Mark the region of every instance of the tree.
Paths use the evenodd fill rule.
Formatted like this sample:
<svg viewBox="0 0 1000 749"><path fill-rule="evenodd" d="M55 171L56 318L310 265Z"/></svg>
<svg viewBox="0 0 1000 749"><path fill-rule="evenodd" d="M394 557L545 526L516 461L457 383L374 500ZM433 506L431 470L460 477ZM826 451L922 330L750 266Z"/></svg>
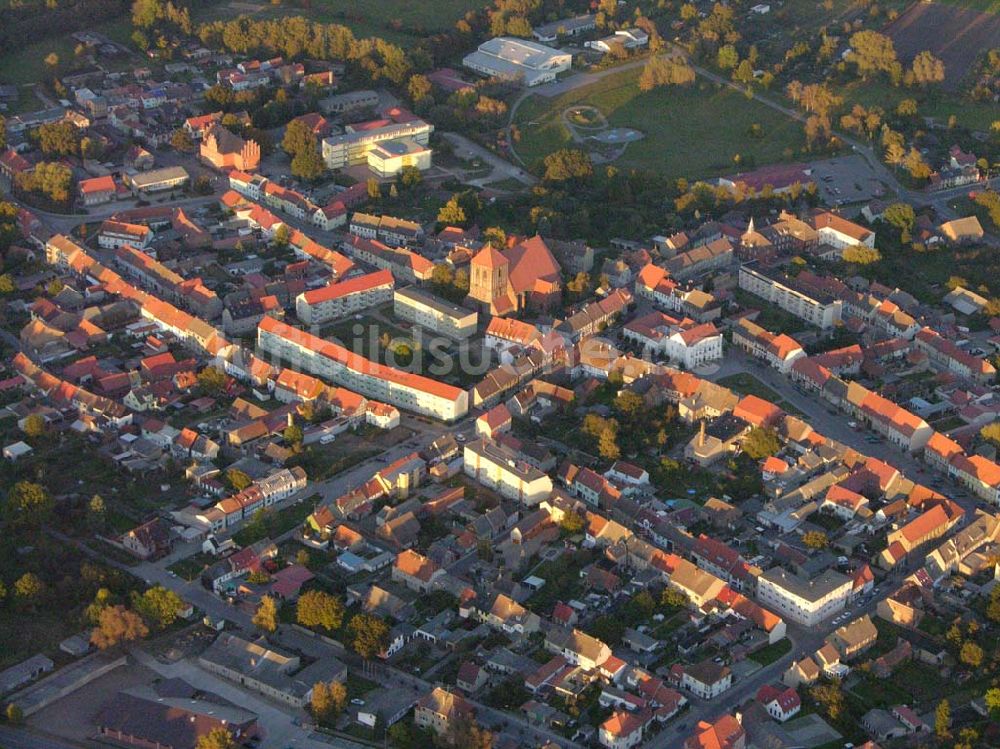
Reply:
<svg viewBox="0 0 1000 749"><path fill-rule="evenodd" d="M982 663L984 654L982 648L974 642L970 641L966 641L962 646L959 654L959 658L962 663L974 669L979 667Z"/></svg>
<svg viewBox="0 0 1000 749"><path fill-rule="evenodd" d="M277 604L274 598L270 596L264 596L257 610L252 619L253 625L264 631L272 633L277 629L278 621L278 609Z"/></svg>
<svg viewBox="0 0 1000 749"><path fill-rule="evenodd" d="M73 156L79 154L81 135L76 126L67 121L42 125L33 133L38 137L39 148L45 156Z"/></svg>
<svg viewBox="0 0 1000 749"><path fill-rule="evenodd" d="M29 438L36 439L44 435L46 428L46 424L45 420L41 415L37 414L31 414L24 419L23 433Z"/></svg>
<svg viewBox="0 0 1000 749"><path fill-rule="evenodd" d="M282 142L282 148L289 156L293 157L305 150L316 148L316 136L312 130L305 121L296 119L292 121L287 125Z"/></svg>
<svg viewBox="0 0 1000 749"><path fill-rule="evenodd" d="M291 424L285 428L282 434L285 440L294 450L298 450L301 446L304 438L302 428L296 424Z"/></svg>
<svg viewBox="0 0 1000 749"><path fill-rule="evenodd" d="M423 181L423 176L419 168L411 165L403 166L398 176L399 181L403 187L408 188L418 185Z"/></svg>
<svg viewBox="0 0 1000 749"><path fill-rule="evenodd" d="M686 594L675 588L668 587L663 589L661 596L661 605L674 608L683 608L687 606L689 602Z"/></svg>
<svg viewBox="0 0 1000 749"><path fill-rule="evenodd" d="M636 417L642 412L645 407L645 403L640 395L630 390L624 390L615 398L614 405L615 410L627 418L632 419Z"/></svg>
<svg viewBox="0 0 1000 749"><path fill-rule="evenodd" d="M230 731L222 727L217 727L212 729L207 733L198 738L194 749L236 749L237 745L235 740Z"/></svg>
<svg viewBox="0 0 1000 749"><path fill-rule="evenodd" d="M493 749L494 737L490 731L480 726L470 714L462 713L452 718L444 735L445 742L450 746L463 749Z"/></svg>
<svg viewBox="0 0 1000 749"><path fill-rule="evenodd" d="M23 720L23 710L15 703L12 702L7 704L5 711L5 715L7 722L13 725L19 725Z"/></svg>
<svg viewBox="0 0 1000 749"><path fill-rule="evenodd" d="M925 50L917 54L914 59L912 64L911 73L912 81L918 85L925 86L931 83L938 83L943 81L945 77L945 66L943 61L936 57L930 52Z"/></svg>
<svg viewBox="0 0 1000 749"><path fill-rule="evenodd" d="M95 530L100 530L104 528L106 522L107 512L106 503L99 494L95 494L88 502L86 520L88 526Z"/></svg>
<svg viewBox="0 0 1000 749"><path fill-rule="evenodd" d="M362 613L354 616L349 622L348 627L352 635L352 647L363 659L368 660L385 651L389 640L389 626L379 617L368 614Z"/></svg>
<svg viewBox="0 0 1000 749"><path fill-rule="evenodd" d="M990 711L992 713L996 714L1000 709L1000 688L989 688L986 692L984 697L986 706Z"/></svg>
<svg viewBox="0 0 1000 749"><path fill-rule="evenodd" d="M283 249L288 246L291 238L291 231L287 224L282 223L276 230L273 239L273 243L276 248Z"/></svg>
<svg viewBox="0 0 1000 749"><path fill-rule="evenodd" d="M734 71L732 77L734 81L744 84L745 86L749 86L754 81L754 71L753 66L749 59L743 59Z"/></svg>
<svg viewBox="0 0 1000 749"><path fill-rule="evenodd" d="M195 143L187 131L182 128L178 128L172 135L170 143L173 148L178 151L184 153L192 153L195 149Z"/></svg>
<svg viewBox="0 0 1000 749"><path fill-rule="evenodd" d="M439 209L437 221L442 224L458 226L462 226L467 222L467 217L464 209L460 203L458 197L454 195Z"/></svg>
<svg viewBox="0 0 1000 749"><path fill-rule="evenodd" d="M41 579L33 573L27 572L16 580L14 586L14 594L17 600L29 606L33 607L38 601L45 591L45 585Z"/></svg>
<svg viewBox="0 0 1000 749"><path fill-rule="evenodd" d="M979 433L981 438L994 444L995 445L1000 446L1000 422L994 422L981 428Z"/></svg>
<svg viewBox="0 0 1000 749"><path fill-rule="evenodd" d="M545 169L544 180L554 182L586 179L593 175L593 166L589 154L577 149L560 149L545 157L544 162Z"/></svg>
<svg viewBox="0 0 1000 749"><path fill-rule="evenodd" d="M308 627L322 627L329 632L337 630L341 625L345 608L338 598L328 593L318 590L310 590L302 594L296 603L296 617L299 624Z"/></svg>
<svg viewBox="0 0 1000 749"><path fill-rule="evenodd" d="M883 220L900 230L903 233L909 233L912 229L915 223L915 213L911 204L898 202L887 206L882 215Z"/></svg>
<svg viewBox="0 0 1000 749"><path fill-rule="evenodd" d="M950 726L951 720L950 709L950 705L947 699L943 699L938 704L935 711L935 732L938 737L942 739L947 739L950 735Z"/></svg>
<svg viewBox="0 0 1000 749"><path fill-rule="evenodd" d="M874 73L882 72L898 74L899 65L892 38L872 30L861 30L850 37L850 52L847 56L847 61L855 64L859 75L865 78Z"/></svg>
<svg viewBox="0 0 1000 749"><path fill-rule="evenodd" d="M36 527L49 520L54 504L52 499L43 485L26 481L21 481L14 484L8 493L5 509L5 514L13 525Z"/></svg>
<svg viewBox="0 0 1000 749"><path fill-rule="evenodd" d="M50 52L44 59L44 64L51 70L49 71L53 71L58 67L60 60L59 55L54 52Z"/></svg>
<svg viewBox="0 0 1000 749"><path fill-rule="evenodd" d="M665 85L688 85L694 82L696 75L694 70L683 59L667 58L656 56L650 58L644 67L639 80L639 87L641 91L649 91Z"/></svg>
<svg viewBox="0 0 1000 749"><path fill-rule="evenodd" d="M620 456L620 449L617 443L618 424L615 420L610 420L600 434L598 444L598 450L600 455L607 460L617 460Z"/></svg>
<svg viewBox="0 0 1000 749"><path fill-rule="evenodd" d="M810 695L830 720L835 722L843 715L845 708L845 700L839 679L831 682L812 687L809 691Z"/></svg>
<svg viewBox="0 0 1000 749"><path fill-rule="evenodd" d="M226 376L223 370L213 366L209 366L202 369L197 376L198 385L201 392L206 395L215 396L220 394L224 391L226 383Z"/></svg>
<svg viewBox="0 0 1000 749"><path fill-rule="evenodd" d="M326 167L314 137L312 146L304 148L293 157L290 167L292 175L309 182L315 181L323 175Z"/></svg>
<svg viewBox="0 0 1000 749"><path fill-rule="evenodd" d="M37 163L33 171L18 173L15 179L15 187L23 193L35 193L42 196L55 203L64 204L69 201L73 182L72 171L69 166L60 162L43 162Z"/></svg>
<svg viewBox="0 0 1000 749"><path fill-rule="evenodd" d="M0 294L11 294L14 290L14 283L10 274L6 273L0 275ZM4 126L0 123L0 127Z"/></svg>
<svg viewBox="0 0 1000 749"><path fill-rule="evenodd" d="M571 535L578 533L583 529L586 520L579 514L575 512L566 512L560 522L560 528L568 534Z"/></svg>
<svg viewBox="0 0 1000 749"><path fill-rule="evenodd" d="M488 244L495 248L501 249L505 247L507 243L507 236L503 229L499 227L488 227L484 230L482 235L484 243Z"/></svg>
<svg viewBox="0 0 1000 749"><path fill-rule="evenodd" d="M226 470L225 475L226 481L231 488L237 492L239 492L250 486L253 482L250 476L240 469L230 467Z"/></svg>
<svg viewBox="0 0 1000 749"><path fill-rule="evenodd" d="M882 259L878 250L860 244L844 248L842 258L845 262L860 265L869 265L877 262Z"/></svg>
<svg viewBox="0 0 1000 749"><path fill-rule="evenodd" d="M91 632L91 641L98 649L105 650L117 645L142 639L148 635L149 631L146 625L138 614L121 605L108 606L99 613L98 626Z"/></svg>
<svg viewBox="0 0 1000 749"><path fill-rule="evenodd" d="M311 712L318 722L333 725L347 703L347 691L344 683L333 681L328 683L319 682L314 685L311 700Z"/></svg>
<svg viewBox="0 0 1000 749"><path fill-rule="evenodd" d="M380 184L376 178L369 178L366 183L369 200L378 200L382 198Z"/></svg>
<svg viewBox="0 0 1000 749"><path fill-rule="evenodd" d="M736 68L739 62L739 55L735 47L729 43L719 48L717 55L717 63L718 67L724 70L732 70Z"/></svg>
<svg viewBox="0 0 1000 749"><path fill-rule="evenodd" d="M429 80L425 75L419 74L414 74L410 79L407 86L407 91L411 101L415 104L419 104L431 96L432 86Z"/></svg>
<svg viewBox="0 0 1000 749"><path fill-rule="evenodd" d="M808 548L814 550L820 550L825 548L829 545L829 540L826 533L819 531L808 531L802 535L803 544Z"/></svg>
<svg viewBox="0 0 1000 749"><path fill-rule="evenodd" d="M114 596L108 588L102 587L97 590L93 601L84 609L83 616L85 622L94 626L98 625L100 621L100 615L102 611L110 606L114 604Z"/></svg>
<svg viewBox="0 0 1000 749"><path fill-rule="evenodd" d="M776 454L781 449L781 443L775 430L762 427L753 427L744 438L742 444L742 451L755 460L760 460Z"/></svg>
<svg viewBox="0 0 1000 749"><path fill-rule="evenodd" d="M146 590L142 595L134 597L133 606L136 612L157 629L163 629L170 625L176 620L184 606L183 602L176 593L158 585Z"/></svg>

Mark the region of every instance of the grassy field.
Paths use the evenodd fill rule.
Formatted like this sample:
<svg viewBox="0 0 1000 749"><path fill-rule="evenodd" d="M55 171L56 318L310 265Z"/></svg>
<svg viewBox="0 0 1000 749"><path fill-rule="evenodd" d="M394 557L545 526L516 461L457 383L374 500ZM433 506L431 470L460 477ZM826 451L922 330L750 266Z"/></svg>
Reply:
<svg viewBox="0 0 1000 749"><path fill-rule="evenodd" d="M754 395L777 405L789 413L796 415L801 413L792 405L783 400L782 396L749 372L742 372L718 379L717 383L742 395Z"/></svg>
<svg viewBox="0 0 1000 749"><path fill-rule="evenodd" d="M405 28L423 28L429 31L438 31L450 28L470 10L478 10L490 4L485 0L435 0L431 3L412 2L412 0L385 0L379 3L373 3L368 0L318 0L313 6L313 14L317 17L328 17L332 20L345 18L350 19L346 25L353 25L354 21L365 22L374 26L399 25Z"/></svg>
<svg viewBox="0 0 1000 749"><path fill-rule="evenodd" d="M799 156L804 143L801 125L757 102L749 100L731 89L721 89L714 84L699 82L688 88L666 87L644 93L638 89L639 68L610 75L592 84L551 99L535 96L523 102L517 113L517 121L523 137L517 151L524 161L530 164L559 148L573 145L572 136L563 123L562 114L567 108L579 104L595 105L605 115L611 127L633 127L645 133L645 138L628 146L623 156L615 164L659 170L673 177L703 178L735 171L734 156L740 153L744 167L752 161L758 165L792 160ZM763 128L760 137L751 137L748 132L755 123Z"/></svg>
<svg viewBox="0 0 1000 749"><path fill-rule="evenodd" d="M0 57L0 82L19 85L39 82L49 77L49 71L44 61L47 55L53 52L59 56L62 71L71 70L74 59L75 40L69 35L63 35L6 51ZM127 18L95 26L93 30L104 34L118 42L128 43L131 32L130 22ZM117 70L135 67L135 60L123 57L113 61L101 61L112 69ZM23 91L22 98L34 102L34 97ZM30 111L25 107L18 107L18 111ZM42 104L38 102L34 109L41 108Z"/></svg>
<svg viewBox="0 0 1000 749"><path fill-rule="evenodd" d="M863 81L858 80L840 88L838 92L845 98L844 110L848 110L855 102L867 106L879 106L888 111L894 109L902 99L915 98L918 103L918 115L933 118L945 125L951 115L955 116L959 125L980 131L989 132L991 124L998 116L996 105L988 102L976 102L963 97L935 91L928 93L915 89L900 87L894 87L886 81L875 80Z"/></svg>

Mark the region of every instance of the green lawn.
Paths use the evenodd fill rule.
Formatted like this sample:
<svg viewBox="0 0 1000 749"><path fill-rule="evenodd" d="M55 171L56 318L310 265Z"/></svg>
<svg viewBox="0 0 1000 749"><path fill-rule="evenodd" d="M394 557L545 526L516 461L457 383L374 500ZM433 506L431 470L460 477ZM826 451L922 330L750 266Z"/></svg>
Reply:
<svg viewBox="0 0 1000 749"><path fill-rule="evenodd" d="M741 155L743 167L793 160L801 156L804 140L802 125L731 89L700 81L687 88L665 87L644 93L637 88L641 67L610 75L592 84L550 99L536 95L522 102L516 117L522 137L517 149L522 159L530 164L559 148L574 145L571 134L562 121L562 113L572 105L585 104L599 108L613 127L632 127L645 133L645 139L628 145L624 155L615 164L659 170L673 177L704 178L736 171L734 156ZM753 124L761 125L760 137L750 137L749 132Z"/></svg>
<svg viewBox="0 0 1000 749"><path fill-rule="evenodd" d="M777 661L789 653L793 647L791 641L786 638L775 643L771 644L749 656L750 659L762 666L767 666Z"/></svg>
<svg viewBox="0 0 1000 749"><path fill-rule="evenodd" d="M0 57L0 83L7 83L19 85L39 82L49 77L49 71L44 61L48 54L52 52L58 54L64 72L73 67L76 42L68 35L63 35L5 51ZM118 21L96 25L92 30L102 33L119 42L127 42L131 31L128 20L124 19ZM120 58L112 62L103 59L102 64L108 65L112 69L122 69L134 66L134 61L127 58ZM19 111L31 111L19 106ZM43 104L39 103L34 109L40 109ZM22 98L26 97L28 92L22 92Z"/></svg>
<svg viewBox="0 0 1000 749"><path fill-rule="evenodd" d="M451 28L467 11L480 9L491 4L485 0L435 0L431 2L413 2L409 0L384 0L378 4L364 0L318 0L313 7L313 15L318 18L328 18L342 23L347 18L346 25L354 26L357 22L362 28L366 25L377 27L399 25L404 29L423 28L429 31L437 31Z"/></svg>

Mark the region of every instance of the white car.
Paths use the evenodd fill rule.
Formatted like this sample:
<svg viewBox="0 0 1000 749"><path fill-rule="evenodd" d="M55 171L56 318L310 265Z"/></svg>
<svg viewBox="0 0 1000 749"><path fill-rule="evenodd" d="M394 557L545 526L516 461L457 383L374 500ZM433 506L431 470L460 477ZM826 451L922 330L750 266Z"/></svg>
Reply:
<svg viewBox="0 0 1000 749"><path fill-rule="evenodd" d="M355 698L351 699L351 704L357 706L364 706L365 704L365 700L358 698Z"/></svg>

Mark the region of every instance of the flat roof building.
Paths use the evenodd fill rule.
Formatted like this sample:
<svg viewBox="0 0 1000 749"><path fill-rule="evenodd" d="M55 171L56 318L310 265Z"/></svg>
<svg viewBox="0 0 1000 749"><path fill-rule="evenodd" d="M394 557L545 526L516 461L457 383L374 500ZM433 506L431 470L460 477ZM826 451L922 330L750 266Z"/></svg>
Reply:
<svg viewBox="0 0 1000 749"><path fill-rule="evenodd" d="M572 55L561 52L536 42L508 37L497 37L481 44L477 50L463 58L463 66L487 76L520 80L526 86L533 86L554 81L558 73L568 70L572 64Z"/></svg>
<svg viewBox="0 0 1000 749"><path fill-rule="evenodd" d="M401 318L448 337L458 339L468 338L476 332L479 313L461 306L449 303L429 293L411 286L401 289L396 289L394 296L394 314Z"/></svg>
<svg viewBox="0 0 1000 749"><path fill-rule="evenodd" d="M813 626L843 609L852 590L852 579L834 570L826 570L813 579L807 579L790 573L779 566L762 574L758 579L758 597L762 605L774 609L783 616L805 626Z"/></svg>

